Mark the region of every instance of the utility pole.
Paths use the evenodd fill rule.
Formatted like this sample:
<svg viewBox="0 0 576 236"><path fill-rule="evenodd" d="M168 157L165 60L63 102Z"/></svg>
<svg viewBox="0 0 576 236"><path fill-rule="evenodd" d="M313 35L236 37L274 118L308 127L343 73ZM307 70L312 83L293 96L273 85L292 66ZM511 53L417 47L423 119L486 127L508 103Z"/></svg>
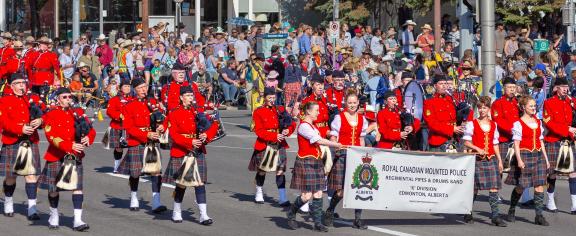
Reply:
<svg viewBox="0 0 576 236"><path fill-rule="evenodd" d="M149 1L147 0L142 0L142 27L144 38L146 39L148 38L149 30Z"/></svg>
<svg viewBox="0 0 576 236"><path fill-rule="evenodd" d="M339 0L333 0L333 21L336 22L339 20ZM333 50L332 59L332 68L333 66L333 69L336 64L336 43L337 39L335 39L332 43L332 52Z"/></svg>
<svg viewBox="0 0 576 236"><path fill-rule="evenodd" d="M488 96L495 98L495 93L490 93L491 89L495 84L495 37L495 5L494 0L481 0L480 3L481 33L482 37L481 58L482 63L483 67L482 72L482 91L483 95Z"/></svg>
<svg viewBox="0 0 576 236"><path fill-rule="evenodd" d="M73 14L72 19L73 17L72 30L73 31L72 38L73 42L74 42L79 38L80 34L80 0L73 0L73 5L72 10Z"/></svg>
<svg viewBox="0 0 576 236"><path fill-rule="evenodd" d="M434 0L434 48L435 52L440 52L441 32L441 0Z"/></svg>
<svg viewBox="0 0 576 236"><path fill-rule="evenodd" d="M104 5L103 1L105 0L99 0L99 10L100 8L99 17L99 30L100 34L104 34L103 20L104 16Z"/></svg>
<svg viewBox="0 0 576 236"><path fill-rule="evenodd" d="M59 0L55 0L54 3L54 37L60 38L59 33L59 8L60 10L59 4L60 6ZM0 15L2 15L1 13Z"/></svg>

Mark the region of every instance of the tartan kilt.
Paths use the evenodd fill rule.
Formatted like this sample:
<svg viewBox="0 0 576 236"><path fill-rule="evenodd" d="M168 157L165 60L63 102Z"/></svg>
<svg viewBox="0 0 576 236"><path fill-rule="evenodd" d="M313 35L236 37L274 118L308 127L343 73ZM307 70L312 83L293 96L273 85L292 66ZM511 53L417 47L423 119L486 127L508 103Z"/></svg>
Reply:
<svg viewBox="0 0 576 236"><path fill-rule="evenodd" d="M60 161L50 162L46 161L43 169L38 181L40 189L46 189L50 192L67 191L56 187L56 178L61 167L63 162L62 160L58 160ZM78 181L78 185L76 190L83 190L83 169L82 160L78 161L77 160Z"/></svg>
<svg viewBox="0 0 576 236"><path fill-rule="evenodd" d="M146 145L138 145L136 146L129 147L125 155L120 164L118 169L118 173L130 176L136 178L140 177L142 175L142 171L143 165L142 160L144 152Z"/></svg>
<svg viewBox="0 0 576 236"><path fill-rule="evenodd" d="M2 147L0 154L0 176L10 177L14 177L18 176L13 170L13 166L15 165L16 157L18 150L20 146L20 142L11 145L5 144ZM39 147L37 143L31 143L32 154L33 153L32 157L33 164L36 170L36 175L40 175L41 171L41 163L40 158Z"/></svg>
<svg viewBox="0 0 576 236"><path fill-rule="evenodd" d="M475 190L484 190L497 189L501 189L502 185L501 180L501 176L498 170L498 159L494 155L490 160L477 158L475 166Z"/></svg>
<svg viewBox="0 0 576 236"><path fill-rule="evenodd" d="M165 172L162 178L162 182L169 184L176 185L175 181L176 181L175 175L183 164L184 157L177 158L172 156L169 161ZM203 183L207 183L207 167L205 158L205 154L201 152L194 154L198 165L198 170L200 174Z"/></svg>
<svg viewBox="0 0 576 236"><path fill-rule="evenodd" d="M517 166L517 162L511 162L511 167L507 177L504 184L512 185L524 188L527 188L539 186L543 186L546 184L547 172L546 165L546 161L543 156L541 151L536 150L532 152L525 150L521 150L520 153L521 157L526 167L522 170Z"/></svg>
<svg viewBox="0 0 576 236"><path fill-rule="evenodd" d="M548 159L550 164L550 168L548 169L548 173L549 175L554 176L558 173L555 169L557 164L559 151L561 146L562 141L557 141L559 142L548 143L550 142L545 142L546 151L548 155ZM572 151L575 156L576 157L576 151L575 146L573 142L570 142L570 146L572 149ZM576 158L575 157L571 160L574 162Z"/></svg>
<svg viewBox="0 0 576 236"><path fill-rule="evenodd" d="M121 148L120 142L120 138L122 134L122 130L114 129L115 128L110 128L109 137L108 135L110 149Z"/></svg>
<svg viewBox="0 0 576 236"><path fill-rule="evenodd" d="M292 171L292 177L290 187L292 189L298 190L301 192L312 192L323 191L325 188L325 179L324 166L322 160L314 158L299 158L297 157L295 161L294 168Z"/></svg>
<svg viewBox="0 0 576 236"><path fill-rule="evenodd" d="M254 151L249 163L248 170L253 172L257 171L261 161L265 153L265 150L260 151L254 150ZM286 172L287 159L287 155L286 148L281 147L279 149L278 166L277 171L281 170L284 172Z"/></svg>
<svg viewBox="0 0 576 236"><path fill-rule="evenodd" d="M332 169L328 175L327 180L327 188L330 190L342 190L344 186L346 166L346 156L347 158L346 150L339 150L335 152L334 157Z"/></svg>
<svg viewBox="0 0 576 236"><path fill-rule="evenodd" d="M507 162L506 161L505 159L508 152L509 147L512 142L500 142L498 145L500 153L502 160L503 163Z"/></svg>
<svg viewBox="0 0 576 236"><path fill-rule="evenodd" d="M301 83L299 82L296 82L292 83L285 83L284 86L284 93L286 97L285 100L285 104L291 104L291 102L295 94L295 99L296 99L301 95L302 87Z"/></svg>

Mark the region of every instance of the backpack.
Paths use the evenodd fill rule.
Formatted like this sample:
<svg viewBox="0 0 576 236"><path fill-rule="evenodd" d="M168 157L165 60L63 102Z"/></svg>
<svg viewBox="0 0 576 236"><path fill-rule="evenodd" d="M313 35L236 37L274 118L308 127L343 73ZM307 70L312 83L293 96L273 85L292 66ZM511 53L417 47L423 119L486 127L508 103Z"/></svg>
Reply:
<svg viewBox="0 0 576 236"><path fill-rule="evenodd" d="M384 100L383 97L385 92L389 90L390 90L389 80L387 77L383 76L381 77L380 78L378 83L377 90L376 103L381 105L384 104Z"/></svg>

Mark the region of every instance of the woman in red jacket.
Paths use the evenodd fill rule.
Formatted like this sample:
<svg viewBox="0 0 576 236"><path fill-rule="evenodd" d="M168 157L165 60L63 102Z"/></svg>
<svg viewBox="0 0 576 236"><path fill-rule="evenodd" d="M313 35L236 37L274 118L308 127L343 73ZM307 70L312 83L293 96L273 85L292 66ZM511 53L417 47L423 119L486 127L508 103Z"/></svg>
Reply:
<svg viewBox="0 0 576 236"><path fill-rule="evenodd" d="M121 85L121 93L114 97L110 99L108 107L106 113L111 119L110 123L109 138L109 148L114 149L114 173L118 173L118 169L123 153L123 146L121 142L121 138L125 138L127 137L122 137L124 132L123 124L122 123L124 116L122 115L122 111L127 103L133 99L131 95L131 87L129 78L122 78Z"/></svg>
<svg viewBox="0 0 576 236"><path fill-rule="evenodd" d="M402 128L401 111L402 108L398 107L398 101L394 91L387 91L384 95L385 107L379 111L377 116L378 130L380 137L377 147L387 149L399 149L410 150L407 140L410 134L415 134L420 129L420 121L414 117L414 124Z"/></svg>
<svg viewBox="0 0 576 236"><path fill-rule="evenodd" d="M74 209L74 220L73 229L76 231L85 231L89 229L88 224L84 223L81 218L82 214L83 196L83 160L85 148L93 143L96 133L94 129L90 128L89 132L78 140L76 127L75 123L76 119L87 119L82 109L71 108L72 99L72 95L69 89L61 87L54 93L57 97L57 107L44 115L46 140L50 143L44 158L46 162L39 181L42 188L48 189L49 193L48 196L50 207L49 229L57 229L59 226L59 215L58 210L59 192L64 190L57 187L57 176L60 170L64 160L64 156L68 154L73 154L76 158L78 177L77 187L73 191L72 198Z"/></svg>
<svg viewBox="0 0 576 236"><path fill-rule="evenodd" d="M169 134L174 142L171 148L170 159L165 173L161 182L175 185L174 198L174 205L172 219L173 223L182 223L181 204L187 187L176 183L176 179L179 171L184 163L184 156L189 155L194 156L198 166L198 171L204 184L207 182L207 169L205 157L206 152L205 145L209 142L216 136L218 129L218 124L214 121L207 130L200 130L208 127L200 127L197 118L205 113L199 113L198 108L194 106L194 90L189 86L182 86L179 90L181 105L174 110L169 115L168 120L171 130ZM205 185L195 187L196 201L200 210L200 215L199 222L203 225L211 225L214 221L207 215L206 194L206 190Z"/></svg>

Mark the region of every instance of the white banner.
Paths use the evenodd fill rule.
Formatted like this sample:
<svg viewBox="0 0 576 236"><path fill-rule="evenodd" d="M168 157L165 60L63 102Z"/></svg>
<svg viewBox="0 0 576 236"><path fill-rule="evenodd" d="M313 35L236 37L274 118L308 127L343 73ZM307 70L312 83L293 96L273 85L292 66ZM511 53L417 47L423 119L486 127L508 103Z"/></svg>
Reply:
<svg viewBox="0 0 576 236"><path fill-rule="evenodd" d="M446 154L418 152L396 151L373 148L353 147L347 150L345 181L344 192L344 208L396 211L401 211L454 214L469 214L472 209L475 163L475 156L468 154Z"/></svg>

